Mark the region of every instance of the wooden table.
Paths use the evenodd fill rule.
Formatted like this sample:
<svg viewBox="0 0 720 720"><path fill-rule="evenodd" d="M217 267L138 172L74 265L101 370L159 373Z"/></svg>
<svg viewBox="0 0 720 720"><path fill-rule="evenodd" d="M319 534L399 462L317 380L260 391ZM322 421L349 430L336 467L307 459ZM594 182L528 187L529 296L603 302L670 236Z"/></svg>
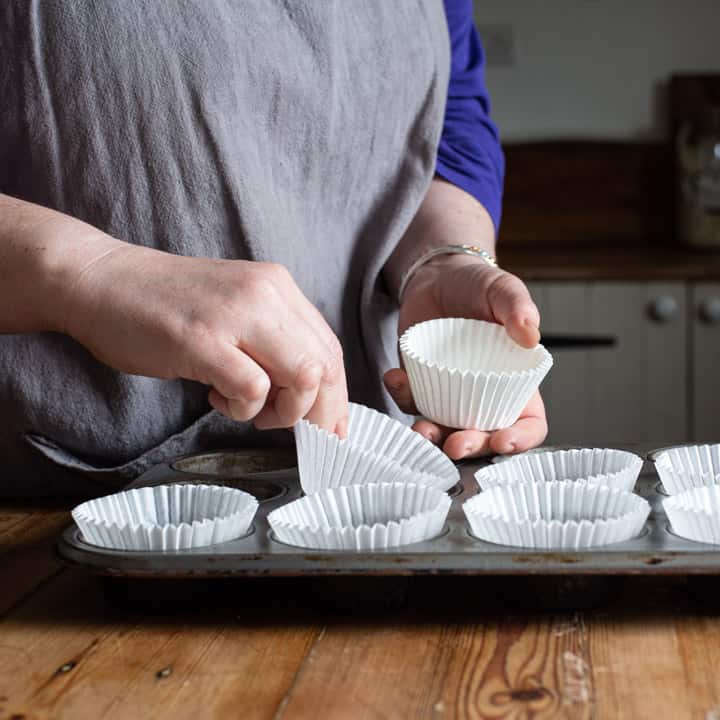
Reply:
<svg viewBox="0 0 720 720"><path fill-rule="evenodd" d="M286 580L271 589L276 602L244 604L244 584L234 581L235 598L228 604L225 591L207 594L199 610L157 614L124 609L108 603L100 580L60 565L53 552L54 541L70 519L66 507L0 504L0 613L0 719L43 718L456 718L697 718L720 719L720 613L716 610L717 590L705 603L694 594L697 589L687 578L627 581L622 595L606 606L590 611L523 611L492 603L501 580L485 579L481 591L469 596L441 578L434 595L420 592L403 607L364 612L302 608L296 583ZM153 600L154 585L144 586L147 600ZM517 589L520 597L533 591L530 586Z"/></svg>

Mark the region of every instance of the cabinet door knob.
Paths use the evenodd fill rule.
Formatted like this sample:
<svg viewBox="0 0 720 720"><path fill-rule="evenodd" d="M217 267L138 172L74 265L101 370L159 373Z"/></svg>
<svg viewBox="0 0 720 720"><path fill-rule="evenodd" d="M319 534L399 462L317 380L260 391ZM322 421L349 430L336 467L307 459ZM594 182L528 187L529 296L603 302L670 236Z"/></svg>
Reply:
<svg viewBox="0 0 720 720"><path fill-rule="evenodd" d="M701 320L708 324L715 324L720 323L720 297L712 297L706 299L700 304L699 311L699 316Z"/></svg>
<svg viewBox="0 0 720 720"><path fill-rule="evenodd" d="M648 309L651 318L660 323L668 322L679 314L679 304L675 297L669 295L665 295L657 298L651 302Z"/></svg>

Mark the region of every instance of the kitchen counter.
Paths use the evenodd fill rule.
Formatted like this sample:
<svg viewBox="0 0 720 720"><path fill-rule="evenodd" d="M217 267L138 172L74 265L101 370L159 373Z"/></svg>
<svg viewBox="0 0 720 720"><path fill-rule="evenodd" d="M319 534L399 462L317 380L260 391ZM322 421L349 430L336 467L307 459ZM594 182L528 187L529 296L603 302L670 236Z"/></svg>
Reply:
<svg viewBox="0 0 720 720"><path fill-rule="evenodd" d="M546 250L516 247L503 248L501 243L498 251L500 266L528 281L638 281L657 282L680 281L708 282L720 280L720 252L699 251L669 246L634 246L627 249L591 250L585 246L556 248Z"/></svg>
<svg viewBox="0 0 720 720"><path fill-rule="evenodd" d="M99 579L60 565L52 549L60 533L70 522L69 505L12 504L0 503L0 613L0 718L319 718L629 718L715 718L720 712L720 616L712 580L673 578L659 580L631 579L596 610L543 612L533 605L546 596L537 584L507 586L508 580L485 578L471 591L447 578L426 578L431 585L405 585L406 605L397 605L390 586L335 585L363 607L369 603L382 608L368 612L328 609L323 588L304 608L297 580L232 582L202 596L200 580L180 584L162 600L161 586L147 580L134 600L143 610L128 610L109 604ZM159 614L150 607L187 605L189 610ZM530 603L530 609L513 609L508 596ZM589 599L587 588L580 587L574 598ZM601 579L603 590L613 589L615 581ZM558 578L544 590L561 589Z"/></svg>
<svg viewBox="0 0 720 720"><path fill-rule="evenodd" d="M505 145L507 167L498 252L503 266L529 281L712 281L720 279L720 249L710 252L683 247L679 242L674 214L676 190L673 171L673 145L668 142L544 141ZM688 107L686 99L677 107Z"/></svg>

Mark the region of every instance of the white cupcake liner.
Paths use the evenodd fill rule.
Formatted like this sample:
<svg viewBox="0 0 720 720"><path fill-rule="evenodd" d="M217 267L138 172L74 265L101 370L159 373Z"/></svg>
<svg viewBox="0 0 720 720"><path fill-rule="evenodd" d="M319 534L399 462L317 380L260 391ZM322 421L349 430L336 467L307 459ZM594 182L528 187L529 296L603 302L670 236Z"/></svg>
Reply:
<svg viewBox="0 0 720 720"><path fill-rule="evenodd" d="M450 318L422 322L408 329L400 339L400 348L414 399L420 413L429 419L449 427L491 431L508 427L516 421L552 365L552 355L541 345L529 350L511 340L503 326L477 320Z"/></svg>
<svg viewBox="0 0 720 720"><path fill-rule="evenodd" d="M641 531L650 511L649 503L638 495L606 486L570 481L551 481L546 483L527 482L495 487L471 498L463 504L463 508L473 535L482 540L509 546L543 549L583 549L625 541L636 537Z"/></svg>
<svg viewBox="0 0 720 720"><path fill-rule="evenodd" d="M541 446L527 450L520 454L495 455L490 458L490 462L493 464L497 464L509 461L521 455L526 456L531 454L535 454L549 452L554 452L560 450L584 449L582 447L573 445L547 445L545 446Z"/></svg>
<svg viewBox="0 0 720 720"><path fill-rule="evenodd" d="M363 485L351 485L326 489L296 500L273 511L267 517L277 540L299 547L330 550L378 550L410 544L433 538L441 533L451 504L451 498L441 490L425 485L402 483L378 483Z"/></svg>
<svg viewBox="0 0 720 720"><path fill-rule="evenodd" d="M632 491L643 464L643 459L631 452L612 449L588 448L525 453L508 458L507 461L485 467L476 472L474 476L482 490L486 490L499 485L507 485L519 482L541 482L569 480L600 484L626 491Z"/></svg>
<svg viewBox="0 0 720 720"><path fill-rule="evenodd" d="M695 487L711 486L720 483L720 443L716 444L692 445L672 448L659 452L655 458L655 466L664 488L668 494L674 495Z"/></svg>
<svg viewBox="0 0 720 720"><path fill-rule="evenodd" d="M177 483L135 489L87 501L73 509L72 515L87 543L103 547L124 550L153 551L179 550L222 543L242 536L248 532L258 506L258 501L248 493L224 486L194 485Z"/></svg>
<svg viewBox="0 0 720 720"><path fill-rule="evenodd" d="M437 447L407 426L383 414L362 405L350 403L348 437L343 439L305 420L300 421L295 427L299 475L303 492L310 494L328 488L359 484L383 482L407 482L425 485L447 490L459 481L459 472L450 459Z"/></svg>
<svg viewBox="0 0 720 720"><path fill-rule="evenodd" d="M687 539L708 544L720 544L720 485L714 485L691 488L663 500L663 506L674 533Z"/></svg>

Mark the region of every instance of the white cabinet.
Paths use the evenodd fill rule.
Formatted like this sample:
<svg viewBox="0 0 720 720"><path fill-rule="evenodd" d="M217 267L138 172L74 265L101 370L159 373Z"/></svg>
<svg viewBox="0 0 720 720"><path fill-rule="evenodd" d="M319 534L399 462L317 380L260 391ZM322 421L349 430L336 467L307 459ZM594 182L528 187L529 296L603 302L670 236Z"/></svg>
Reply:
<svg viewBox="0 0 720 720"><path fill-rule="evenodd" d="M691 415L690 432L693 440L720 442L720 283L712 284L695 284L691 289L690 329L692 337L691 405Z"/></svg>
<svg viewBox="0 0 720 720"><path fill-rule="evenodd" d="M541 388L547 406L550 429L548 441L560 444L592 444L634 440L641 441L677 442L689 439L689 368L691 361L688 351L688 289L684 283L543 283L528 284L541 311L543 336L562 344L551 348L556 363ZM720 328L719 324L701 331L712 335L716 358L720 347ZM592 344L599 340L613 345Z"/></svg>

